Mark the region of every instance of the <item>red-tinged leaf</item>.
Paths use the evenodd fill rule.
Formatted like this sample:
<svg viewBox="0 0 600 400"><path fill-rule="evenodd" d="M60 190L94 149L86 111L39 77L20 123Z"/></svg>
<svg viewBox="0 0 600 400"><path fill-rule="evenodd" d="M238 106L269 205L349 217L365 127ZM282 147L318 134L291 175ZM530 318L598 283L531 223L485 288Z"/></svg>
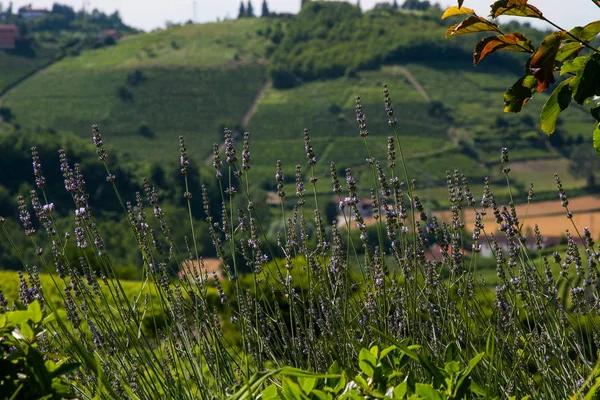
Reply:
<svg viewBox="0 0 600 400"><path fill-rule="evenodd" d="M548 135L552 134L555 129L556 122L560 113L568 107L572 98L572 90L569 83L575 78L571 77L561 82L549 97L547 101L544 105L540 116L541 122L541 129Z"/></svg>
<svg viewBox="0 0 600 400"><path fill-rule="evenodd" d="M572 80L570 85L573 92L573 99L579 104L583 104L586 99L592 96L600 95L600 56L595 54L588 57L583 66L577 71L577 75Z"/></svg>
<svg viewBox="0 0 600 400"><path fill-rule="evenodd" d="M526 103L532 98L536 91L537 81L533 75L526 75L521 78L510 88L504 93L504 112L520 112Z"/></svg>
<svg viewBox="0 0 600 400"><path fill-rule="evenodd" d="M554 66L559 48L566 33L563 31L558 32L553 32L545 38L538 49L533 55L529 63L529 67L532 73L538 81L538 85L537 90L540 91L546 90L555 80L554 75Z"/></svg>
<svg viewBox="0 0 600 400"><path fill-rule="evenodd" d="M491 31L500 32L497 25L481 17L477 16L471 16L459 23L452 26L447 30L446 34L446 38L463 34L467 34L471 33L480 32Z"/></svg>
<svg viewBox="0 0 600 400"><path fill-rule="evenodd" d="M471 8L462 7L460 8L456 6L452 6L445 10L445 11L441 18L442 19L457 15L462 15L469 14L473 15L475 14L474 10L470 9Z"/></svg>
<svg viewBox="0 0 600 400"><path fill-rule="evenodd" d="M492 4L491 9L490 15L493 19L503 15L537 18L541 19L543 15L541 11L537 8L531 5L527 4L527 1L519 0L499 0Z"/></svg>
<svg viewBox="0 0 600 400"><path fill-rule="evenodd" d="M556 56L556 61L563 62L576 57L579 53L585 46L577 42L570 42L572 43L567 43L561 46Z"/></svg>
<svg viewBox="0 0 600 400"><path fill-rule="evenodd" d="M591 0L596 6L600 7L600 0Z"/></svg>
<svg viewBox="0 0 600 400"><path fill-rule="evenodd" d="M534 48L530 40L520 33L518 32L508 34L488 37L481 40L477 45L474 54L474 65L476 65L487 56L487 55L499 50L533 53Z"/></svg>
<svg viewBox="0 0 600 400"><path fill-rule="evenodd" d="M569 41L582 42L586 43L594 39L600 32L600 21L595 21L588 24L584 27L576 27L572 29L568 32L579 40L576 40L570 36L565 37L565 40Z"/></svg>

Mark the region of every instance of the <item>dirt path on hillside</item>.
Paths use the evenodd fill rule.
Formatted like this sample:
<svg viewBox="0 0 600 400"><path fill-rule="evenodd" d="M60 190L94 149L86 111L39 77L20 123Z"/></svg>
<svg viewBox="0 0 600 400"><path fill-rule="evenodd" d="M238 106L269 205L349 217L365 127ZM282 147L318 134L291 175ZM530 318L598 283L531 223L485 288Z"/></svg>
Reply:
<svg viewBox="0 0 600 400"><path fill-rule="evenodd" d="M242 127L246 128L251 119L255 113L258 107L258 105L268 90L272 87L272 83L267 80L259 90L252 103L244 115L242 119ZM241 132L236 131L232 131L232 139L235 140L239 137ZM219 153L223 153L225 150L225 144L221 143L219 146ZM212 162L213 156L212 154L207 158L207 162Z"/></svg>
<svg viewBox="0 0 600 400"><path fill-rule="evenodd" d="M245 114L242 120L242 126L245 128L248 124L255 113L257 109L260 102L266 93L272 86L271 81L266 81L258 92L253 102L250 107Z"/></svg>
<svg viewBox="0 0 600 400"><path fill-rule="evenodd" d="M395 66L394 69L404 75L407 80L417 91L421 95L425 101L430 102L431 100L425 89L410 71L406 67L402 66Z"/></svg>

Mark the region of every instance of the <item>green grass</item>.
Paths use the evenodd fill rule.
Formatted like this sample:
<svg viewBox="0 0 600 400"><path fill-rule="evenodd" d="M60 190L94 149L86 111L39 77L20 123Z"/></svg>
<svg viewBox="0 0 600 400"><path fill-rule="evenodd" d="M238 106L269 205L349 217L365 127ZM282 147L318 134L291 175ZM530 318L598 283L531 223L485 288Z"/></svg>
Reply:
<svg viewBox="0 0 600 400"><path fill-rule="evenodd" d="M98 50L84 51L81 56L69 59L56 66L56 71L74 71L130 68L161 67L165 66L178 67L212 67L235 62L236 54L241 62L255 61L263 58L268 41L263 35L258 35L258 30L264 30L274 22L268 19L245 19L197 25L187 25L149 33L129 36L121 40L117 45Z"/></svg>
<svg viewBox="0 0 600 400"><path fill-rule="evenodd" d="M52 128L62 131L71 131L83 137L89 137L90 124L98 123L104 133L107 143L120 148L132 158L149 160L168 155L177 157L177 136L184 135L191 153L202 160L210 153L213 143L220 139L220 127L239 124L263 83L264 67L257 64L247 64L228 69L164 68L140 69L146 80L133 87L127 86L132 96L131 100L122 100L118 94L119 87L124 86L127 76L133 70L127 69L70 72L52 68L28 80L7 97L4 104L10 108L22 126L30 128ZM137 132L142 123L148 124L154 137L143 137Z"/></svg>
<svg viewBox="0 0 600 400"><path fill-rule="evenodd" d="M27 75L37 70L55 59L60 49L58 45L54 46L47 44L33 44L27 51L7 50L0 50L0 93Z"/></svg>

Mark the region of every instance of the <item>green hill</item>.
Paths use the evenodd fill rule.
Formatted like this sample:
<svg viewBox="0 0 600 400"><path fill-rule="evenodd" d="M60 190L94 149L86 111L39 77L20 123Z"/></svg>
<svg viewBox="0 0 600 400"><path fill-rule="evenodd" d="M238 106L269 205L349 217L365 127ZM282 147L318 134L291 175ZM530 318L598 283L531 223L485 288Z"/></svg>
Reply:
<svg viewBox="0 0 600 400"><path fill-rule="evenodd" d="M191 155L197 160L206 160L224 127L251 131L254 177L270 186L276 160L284 157L287 177L292 178L295 163L304 164L302 128L309 128L320 163L316 170L321 177L328 177L329 160L336 160L339 169L354 167L358 174L371 174L363 161L368 156L359 135L354 113L355 95L360 94L370 130L369 142L374 155L385 158L387 136L392 134L383 105L382 84L387 83L391 92L400 136L414 177L442 203L446 195L439 188L444 185L446 169L460 168L478 183L486 174L501 180L498 167L500 147L509 147L516 169L528 172L516 180L515 192L525 192L531 179L550 191L554 172L531 167L535 160L557 160L557 169L568 175L565 158L572 145L587 140L591 117L581 108L570 109L561 116L562 122L551 144L539 128L538 113L546 95L537 95L523 113L512 115L502 114L502 91L517 80L520 72L513 56L492 56L486 64L473 69L470 53L477 38L443 40L447 21L440 21L440 10L435 8L425 12L408 12L381 7L363 14L351 4L336 2L310 2L295 19L263 18L178 27L124 38L115 46L85 51L79 56L66 58L12 89L2 103L11 110L22 129L54 129L88 137L90 124L99 123L106 139L134 160L162 160L167 155L177 158L178 135L185 134ZM319 179L319 191L329 193L328 179ZM575 188L582 188L582 180L570 180ZM540 31L527 34L540 37Z"/></svg>
<svg viewBox="0 0 600 400"><path fill-rule="evenodd" d="M128 153L133 158L146 160L164 155L164 148L171 148L176 155L178 135L185 135L191 148L204 154L210 151L213 142L217 141L222 126L238 126L265 80L265 61L261 58L269 41L256 33L265 27L268 21L247 19L216 24L190 25L147 34L126 37L117 45L101 49L84 51L80 56L64 59L20 85L7 95L3 104L9 108L23 128L69 131L87 137L91 123L99 123L107 139Z"/></svg>

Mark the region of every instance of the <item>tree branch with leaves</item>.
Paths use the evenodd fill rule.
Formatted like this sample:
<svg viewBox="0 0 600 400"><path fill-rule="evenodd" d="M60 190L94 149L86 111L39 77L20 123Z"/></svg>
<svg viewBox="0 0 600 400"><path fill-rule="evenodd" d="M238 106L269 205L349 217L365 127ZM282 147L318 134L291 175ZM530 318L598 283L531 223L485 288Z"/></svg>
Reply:
<svg viewBox="0 0 600 400"><path fill-rule="evenodd" d="M519 112L535 94L553 88L553 90L541 111L541 129L550 136L554 131L559 114L569 106L572 100L581 105L588 104L591 114L596 119L593 140L594 147L600 154L600 87L600 49L594 47L591 43L600 32L600 21L594 21L582 27L578 26L568 31L545 17L542 11L525 0L499 0L491 4L489 16L491 20L477 15L474 10L463 6L464 0L458 0L458 5L450 7L444 12L442 19L459 15L468 16L464 20L449 27L446 34L447 38L464 34L483 32L494 32L492 36L485 37L476 45L473 60L475 66L488 55L498 51L511 51L531 54L525 65L525 73L517 82L504 93L504 112ZM555 28L536 48L530 39L520 32L504 33L497 21L499 16L513 16L543 20ZM600 0L591 0L595 5L600 8ZM557 73L561 81L554 87Z"/></svg>

